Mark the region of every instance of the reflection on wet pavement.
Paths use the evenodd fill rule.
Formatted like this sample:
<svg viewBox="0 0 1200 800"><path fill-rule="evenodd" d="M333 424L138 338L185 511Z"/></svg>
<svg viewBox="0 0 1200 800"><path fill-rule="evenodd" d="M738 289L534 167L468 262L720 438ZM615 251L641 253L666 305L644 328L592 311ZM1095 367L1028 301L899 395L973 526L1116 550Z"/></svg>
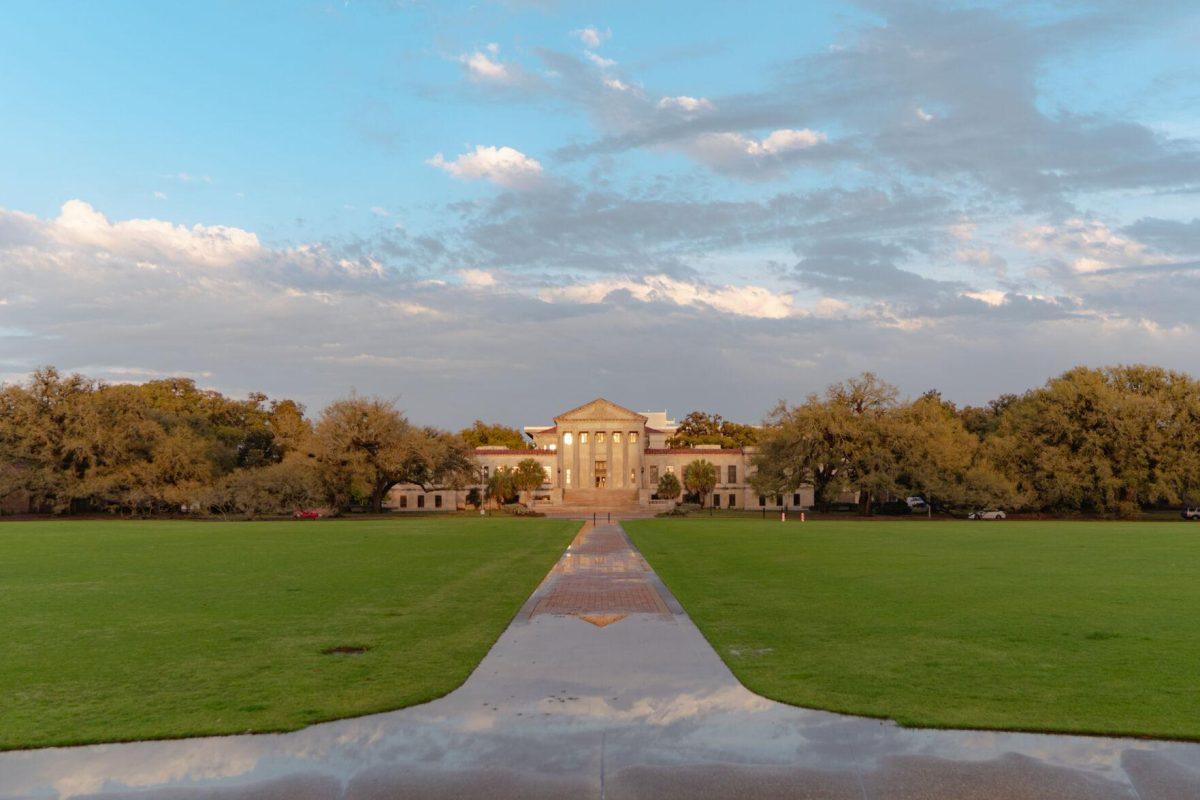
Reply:
<svg viewBox="0 0 1200 800"><path fill-rule="evenodd" d="M787 798L1066 798L1154 800L1200 798L1200 744L1010 733L902 729L891 723L790 707L757 696L742 688L615 525L586 529L463 687L439 701L398 711L319 725L291 734L225 737L0 753L0 797L134 797L320 800L328 798L637 798L772 797ZM601 626L584 618L616 618Z"/></svg>

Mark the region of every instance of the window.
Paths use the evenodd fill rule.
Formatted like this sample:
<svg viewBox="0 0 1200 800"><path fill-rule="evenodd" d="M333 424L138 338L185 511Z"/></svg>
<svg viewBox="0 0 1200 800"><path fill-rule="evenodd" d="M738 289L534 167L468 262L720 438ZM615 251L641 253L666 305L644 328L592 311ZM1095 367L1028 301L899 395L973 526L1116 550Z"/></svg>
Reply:
<svg viewBox="0 0 1200 800"><path fill-rule="evenodd" d="M573 444L573 435L570 431L563 434L563 442L564 446L569 446Z"/></svg>
<svg viewBox="0 0 1200 800"><path fill-rule="evenodd" d="M731 492L728 496L728 502L727 506L730 508L735 508L735 501L736 495Z"/></svg>
<svg viewBox="0 0 1200 800"><path fill-rule="evenodd" d="M408 498L407 495L401 495L399 499L399 506L402 510L407 508L407 502Z"/></svg>
<svg viewBox="0 0 1200 800"><path fill-rule="evenodd" d="M620 444L622 440L622 436L621 432L613 432L612 439L614 444Z"/></svg>
<svg viewBox="0 0 1200 800"><path fill-rule="evenodd" d="M565 484L569 486L572 484L571 473L571 468L565 468Z"/></svg>
<svg viewBox="0 0 1200 800"><path fill-rule="evenodd" d="M650 466L650 484L657 484L659 479L659 471L657 466Z"/></svg>
<svg viewBox="0 0 1200 800"><path fill-rule="evenodd" d="M637 486L636 470L631 469L629 475L629 486Z"/></svg>
<svg viewBox="0 0 1200 800"><path fill-rule="evenodd" d="M673 465L668 465L666 468L666 473L669 474L674 474L675 469Z"/></svg>
<svg viewBox="0 0 1200 800"><path fill-rule="evenodd" d="M435 508L441 508L443 504L443 496L437 493L434 497L434 504Z"/></svg>
<svg viewBox="0 0 1200 800"><path fill-rule="evenodd" d="M557 449L557 443L551 443L548 445L548 449L554 453Z"/></svg>
<svg viewBox="0 0 1200 800"><path fill-rule="evenodd" d="M793 506L798 508L801 504L800 497L800 493L794 493L792 503Z"/></svg>
<svg viewBox="0 0 1200 800"><path fill-rule="evenodd" d="M483 479L485 483L489 480L490 471L490 467L485 465L483 468Z"/></svg>
<svg viewBox="0 0 1200 800"><path fill-rule="evenodd" d="M581 445L588 443L588 432L580 432L580 441Z"/></svg>
<svg viewBox="0 0 1200 800"><path fill-rule="evenodd" d="M425 495L418 495L416 499L417 499L417 508L425 508Z"/></svg>
<svg viewBox="0 0 1200 800"><path fill-rule="evenodd" d="M598 432L594 435L596 436L595 443L598 444L604 444L606 440L606 434L603 432Z"/></svg>
<svg viewBox="0 0 1200 800"><path fill-rule="evenodd" d="M720 508L720 494L714 494L712 499L712 503L714 508Z"/></svg>
<svg viewBox="0 0 1200 800"><path fill-rule="evenodd" d="M758 502L760 507L765 507L766 503L766 497L763 495L759 495Z"/></svg>
<svg viewBox="0 0 1200 800"><path fill-rule="evenodd" d="M727 470L727 483L731 484L735 484L737 481L737 469L736 465L728 465Z"/></svg>
<svg viewBox="0 0 1200 800"><path fill-rule="evenodd" d="M638 442L638 432L634 431L629 432L629 436L628 440L630 443L634 443Z"/></svg>
<svg viewBox="0 0 1200 800"><path fill-rule="evenodd" d="M552 481L552 476L551 467L548 465L543 465L545 476L544 485L549 485Z"/></svg>
<svg viewBox="0 0 1200 800"><path fill-rule="evenodd" d="M782 495L777 494L775 497L775 505L778 507L782 506Z"/></svg>

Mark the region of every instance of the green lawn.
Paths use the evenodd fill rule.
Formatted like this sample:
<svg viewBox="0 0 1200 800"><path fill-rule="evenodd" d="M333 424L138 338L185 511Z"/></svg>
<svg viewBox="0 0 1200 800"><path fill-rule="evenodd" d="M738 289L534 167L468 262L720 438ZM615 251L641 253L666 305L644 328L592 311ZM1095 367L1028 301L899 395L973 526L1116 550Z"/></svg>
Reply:
<svg viewBox="0 0 1200 800"><path fill-rule="evenodd" d="M79 521L0 523L0 749L236 732L292 730L319 721L383 711L430 700L451 691L464 681L572 539L579 523L556 520L417 518L393 520L238 523ZM325 654L321 651L342 646L370 648L361 654Z"/></svg>
<svg viewBox="0 0 1200 800"><path fill-rule="evenodd" d="M1097 522L781 522L703 518L638 520L624 524L633 540L739 679L750 689L771 698L796 705L889 718L910 726L1016 729L1200 739L1200 524Z"/></svg>

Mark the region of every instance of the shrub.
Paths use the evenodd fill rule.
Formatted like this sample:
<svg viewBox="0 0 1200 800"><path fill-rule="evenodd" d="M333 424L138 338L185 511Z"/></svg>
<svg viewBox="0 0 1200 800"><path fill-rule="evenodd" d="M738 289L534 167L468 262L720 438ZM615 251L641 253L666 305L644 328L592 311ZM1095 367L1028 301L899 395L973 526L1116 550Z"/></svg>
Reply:
<svg viewBox="0 0 1200 800"><path fill-rule="evenodd" d="M519 503L511 503L503 505L502 509L504 513L515 516L532 517L545 517L543 513L535 511Z"/></svg>

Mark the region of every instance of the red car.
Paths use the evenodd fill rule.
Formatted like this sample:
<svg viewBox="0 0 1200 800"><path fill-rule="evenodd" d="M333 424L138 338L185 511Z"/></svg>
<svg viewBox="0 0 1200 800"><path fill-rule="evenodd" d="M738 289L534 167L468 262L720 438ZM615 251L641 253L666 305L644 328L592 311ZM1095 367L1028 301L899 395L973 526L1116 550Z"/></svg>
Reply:
<svg viewBox="0 0 1200 800"><path fill-rule="evenodd" d="M294 512L293 517L296 519L318 519L322 516L320 510L310 509L302 509Z"/></svg>

